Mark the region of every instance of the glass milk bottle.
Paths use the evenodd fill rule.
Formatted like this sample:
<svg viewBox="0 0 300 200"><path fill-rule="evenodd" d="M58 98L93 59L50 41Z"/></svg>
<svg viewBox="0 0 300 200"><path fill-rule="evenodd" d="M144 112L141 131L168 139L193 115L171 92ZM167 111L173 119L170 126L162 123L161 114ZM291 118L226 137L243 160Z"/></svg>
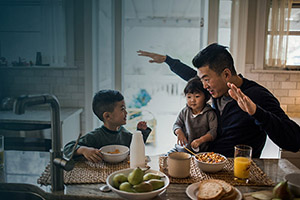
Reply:
<svg viewBox="0 0 300 200"><path fill-rule="evenodd" d="M143 167L145 167L145 147L142 134L141 131L137 131L133 133L133 135L132 140L130 146L130 168Z"/></svg>

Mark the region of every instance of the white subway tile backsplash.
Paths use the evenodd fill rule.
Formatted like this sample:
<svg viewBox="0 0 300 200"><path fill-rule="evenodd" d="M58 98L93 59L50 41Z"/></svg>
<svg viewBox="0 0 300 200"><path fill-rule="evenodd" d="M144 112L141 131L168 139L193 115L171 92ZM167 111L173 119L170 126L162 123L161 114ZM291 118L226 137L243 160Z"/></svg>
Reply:
<svg viewBox="0 0 300 200"><path fill-rule="evenodd" d="M281 104L295 104L295 98L293 97L281 97L280 100Z"/></svg>
<svg viewBox="0 0 300 200"><path fill-rule="evenodd" d="M72 101L73 100L79 100L83 98L83 94L78 93L75 93L71 94Z"/></svg>
<svg viewBox="0 0 300 200"><path fill-rule="evenodd" d="M275 74L274 77L274 81L289 81L290 77L290 74Z"/></svg>
<svg viewBox="0 0 300 200"><path fill-rule="evenodd" d="M300 82L300 74L298 73L296 74L291 74L290 77L290 81L296 81Z"/></svg>
<svg viewBox="0 0 300 200"><path fill-rule="evenodd" d="M262 81L274 81L274 74L270 74L260 73L259 76L259 80Z"/></svg>
<svg viewBox="0 0 300 200"><path fill-rule="evenodd" d="M288 96L289 94L289 96L300 97L300 90L289 90Z"/></svg>
<svg viewBox="0 0 300 200"><path fill-rule="evenodd" d="M250 80L258 81L259 79L259 74L257 73L247 73L245 77L246 78Z"/></svg>
<svg viewBox="0 0 300 200"><path fill-rule="evenodd" d="M278 89L274 89L274 91L273 91L275 96L278 97L284 97L288 96L289 91L288 90Z"/></svg>
<svg viewBox="0 0 300 200"><path fill-rule="evenodd" d="M287 105L287 112L295 112L300 113L300 105Z"/></svg>
<svg viewBox="0 0 300 200"><path fill-rule="evenodd" d="M282 82L281 84L281 88L284 89L296 89L297 87L297 82Z"/></svg>
<svg viewBox="0 0 300 200"><path fill-rule="evenodd" d="M66 85L64 86L65 88L66 93L69 93L78 92L78 86L76 85Z"/></svg>
<svg viewBox="0 0 300 200"><path fill-rule="evenodd" d="M61 70L54 70L50 72L49 75L49 76L58 78L59 77L63 77L63 71Z"/></svg>
<svg viewBox="0 0 300 200"><path fill-rule="evenodd" d="M63 76L66 77L77 77L78 75L78 71L72 70L66 70L63 72Z"/></svg>

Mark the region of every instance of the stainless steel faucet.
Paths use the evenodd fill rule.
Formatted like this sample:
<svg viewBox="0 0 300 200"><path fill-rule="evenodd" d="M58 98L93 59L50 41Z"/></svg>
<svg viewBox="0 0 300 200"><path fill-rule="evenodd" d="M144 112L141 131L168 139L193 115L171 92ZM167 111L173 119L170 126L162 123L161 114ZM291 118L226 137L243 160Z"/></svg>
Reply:
<svg viewBox="0 0 300 200"><path fill-rule="evenodd" d="M63 154L61 149L62 145L62 136L61 132L60 113L60 107L59 103L57 99L54 95L46 94L41 95L24 95L17 98L14 104L14 112L17 114L25 114L25 108L31 106L45 104L50 104L51 108L51 116L52 148L50 151L51 186L52 191L59 191L64 189L63 168L67 171L73 170L74 164L73 159L67 160L63 158Z"/></svg>

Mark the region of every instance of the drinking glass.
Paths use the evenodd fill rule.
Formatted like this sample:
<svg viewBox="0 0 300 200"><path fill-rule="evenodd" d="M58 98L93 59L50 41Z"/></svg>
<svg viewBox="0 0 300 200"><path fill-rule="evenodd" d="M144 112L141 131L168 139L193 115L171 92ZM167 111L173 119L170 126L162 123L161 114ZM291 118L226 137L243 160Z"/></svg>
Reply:
<svg viewBox="0 0 300 200"><path fill-rule="evenodd" d="M236 145L234 148L234 174L235 180L239 181L240 182L244 182L248 183L249 182L250 170L251 161L252 153L252 147L247 145Z"/></svg>
<svg viewBox="0 0 300 200"><path fill-rule="evenodd" d="M4 168L4 136L0 135L0 169Z"/></svg>

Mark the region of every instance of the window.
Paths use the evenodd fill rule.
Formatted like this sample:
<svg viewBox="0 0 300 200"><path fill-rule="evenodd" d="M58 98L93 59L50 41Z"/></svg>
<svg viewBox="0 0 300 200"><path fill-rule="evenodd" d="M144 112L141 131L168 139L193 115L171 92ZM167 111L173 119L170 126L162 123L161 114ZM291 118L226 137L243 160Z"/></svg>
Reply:
<svg viewBox="0 0 300 200"><path fill-rule="evenodd" d="M220 0L219 10L219 14L218 33L218 43L225 46L230 47L231 28L231 15L232 1L230 0Z"/></svg>
<svg viewBox="0 0 300 200"><path fill-rule="evenodd" d="M217 33L213 41L230 47L231 30L231 14L232 0L223 0L213 1L218 5L211 5L212 1L200 0L173 0L155 1L126 0L120 1L101 0L93 2L94 21L96 26L93 30L95 48L94 64L96 69L93 78L97 89L118 89L117 84L120 80L122 93L124 94L128 113L126 128L131 131L135 131L137 121L145 120L153 130L148 139L149 145L145 146L147 155L164 153L170 150L176 142L176 137L172 135L172 127L180 110L185 106L186 102L183 92L186 82L176 76L165 63L161 64L148 63L148 58L137 56L137 50L143 50L168 55L181 61L192 67L192 59L200 50L207 46L208 38L208 26L212 26ZM218 20L213 23L209 23L208 6L214 7L212 12ZM120 46L120 55L115 53ZM121 77L115 76L121 73Z"/></svg>
<svg viewBox="0 0 300 200"><path fill-rule="evenodd" d="M293 65L295 69L295 67L300 68L300 3L294 3L291 10L290 25L288 40L287 62L287 67L289 68L293 68Z"/></svg>
<svg viewBox="0 0 300 200"><path fill-rule="evenodd" d="M265 63L267 69L285 69L289 70L296 69L300 69L300 10L300 3L293 3L289 0L275 1L271 2L269 6L268 27L266 42L266 46Z"/></svg>

